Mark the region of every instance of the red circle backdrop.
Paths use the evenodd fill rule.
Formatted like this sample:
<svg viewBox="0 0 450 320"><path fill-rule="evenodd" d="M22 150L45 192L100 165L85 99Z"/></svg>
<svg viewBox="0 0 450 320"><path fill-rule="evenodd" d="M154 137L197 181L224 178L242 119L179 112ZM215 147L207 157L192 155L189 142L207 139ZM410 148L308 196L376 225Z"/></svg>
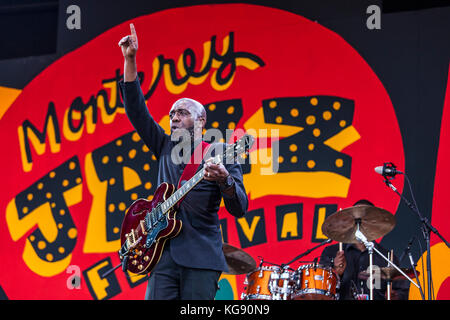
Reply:
<svg viewBox="0 0 450 320"><path fill-rule="evenodd" d="M319 24L292 13L267 7L239 4L209 5L172 9L136 18L110 29L52 64L30 82L1 120L1 130L5 138L0 143L0 147L7 156L2 157L0 169L6 189L0 199L0 208L5 211L8 204L14 197L47 173L72 157L78 155L82 175L86 175L85 155L134 129L124 114L119 112L112 123L103 123L100 116L93 133L84 132L77 141L69 141L61 131L60 152L51 153L48 144L45 152L40 155L33 150L33 167L28 173L23 170L17 132L23 121L30 120L39 130L43 128L49 101L54 102L60 128L63 128L63 115L77 96L86 101L102 88L102 80L114 77L115 69L122 69L123 57L116 43L129 32L129 23L134 23L139 38L138 69L146 74L142 86L144 93L149 88L154 71L152 61L161 54L176 61L186 48L190 48L196 53L197 61L201 61L204 53L203 44L216 35L218 53L222 52L222 40L233 31L235 52L247 52L258 56L265 64L252 70L244 66L237 66L232 82L226 90L217 90L210 83L214 68L210 72L206 81L200 84L188 84L185 90L177 95L170 92L162 79L148 101L149 109L156 120L160 121L168 112L172 103L182 96L191 97L205 103L230 99L242 99L243 114L235 128L241 128L260 108L264 99L288 97L333 96L354 100L353 127L361 137L340 151L352 158L350 185L345 197L334 196L315 198L285 192L280 182L277 194L266 194L256 198L251 196L258 187L263 195L265 176L259 177L260 185L246 185L250 197L249 210L264 209L266 242L244 248L255 260L259 255L268 261L283 263L312 247L314 208L317 204L335 204L342 209L351 205L358 199L365 198L395 214L399 201L383 183L382 178L372 169L388 160L394 162L402 171L404 164L403 145L395 113L389 97L381 82L365 60L340 36ZM43 277L31 271L24 262L22 256L26 238L33 228L17 241L11 240L11 231L5 221L0 226L2 272L1 285L11 299L88 299L93 298L82 281L81 290L68 290L66 283L68 275L65 271L51 277ZM77 240L70 263L84 270L108 255L115 265L119 261L115 252L83 253L83 244L93 196L87 187L83 176L82 201L70 207L70 213L77 228ZM302 239L278 242L275 211L277 205L303 203ZM117 276L122 291L114 299L143 299L146 284L130 289L123 277ZM218 216L227 221L227 238L231 245L241 247L235 219L222 208ZM235 277L235 297L239 297L243 290L244 275ZM304 259L310 260L320 254L319 250ZM403 189L403 181L397 180L399 190Z"/></svg>

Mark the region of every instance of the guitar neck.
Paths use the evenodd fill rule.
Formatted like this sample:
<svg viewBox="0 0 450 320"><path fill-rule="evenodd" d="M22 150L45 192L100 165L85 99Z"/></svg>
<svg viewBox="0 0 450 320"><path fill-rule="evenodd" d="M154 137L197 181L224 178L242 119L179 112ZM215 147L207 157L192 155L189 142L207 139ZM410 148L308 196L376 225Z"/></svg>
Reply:
<svg viewBox="0 0 450 320"><path fill-rule="evenodd" d="M201 170L194 175L191 179L186 182L161 205L162 213L166 212L170 209L180 200L193 188L204 178L204 174L205 170L203 167Z"/></svg>

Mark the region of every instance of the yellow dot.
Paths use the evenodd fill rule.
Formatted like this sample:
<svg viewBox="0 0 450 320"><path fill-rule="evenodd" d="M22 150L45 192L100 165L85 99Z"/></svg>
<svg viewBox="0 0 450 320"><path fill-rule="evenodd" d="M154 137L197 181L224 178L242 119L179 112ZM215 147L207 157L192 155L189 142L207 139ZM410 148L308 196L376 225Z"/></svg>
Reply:
<svg viewBox="0 0 450 320"><path fill-rule="evenodd" d="M235 122L229 122L228 127L228 129L235 129L236 125Z"/></svg>
<svg viewBox="0 0 450 320"><path fill-rule="evenodd" d="M315 116L311 115L306 118L306 122L308 125L312 125L315 124L316 120Z"/></svg>
<svg viewBox="0 0 450 320"><path fill-rule="evenodd" d="M137 193L132 193L131 195L131 199L134 200L136 200L138 197Z"/></svg>
<svg viewBox="0 0 450 320"><path fill-rule="evenodd" d="M117 145L115 146L121 146L122 144L122 140L120 139L118 140L117 140L115 144Z"/></svg>
<svg viewBox="0 0 450 320"><path fill-rule="evenodd" d="M329 120L332 118L332 115L330 111L327 111L323 112L323 119L328 121Z"/></svg>
<svg viewBox="0 0 450 320"><path fill-rule="evenodd" d="M315 167L315 162L313 160L309 160L307 163L308 168L310 168L310 169Z"/></svg>
<svg viewBox="0 0 450 320"><path fill-rule="evenodd" d="M56 175L57 174L53 171L49 173L50 178L54 178Z"/></svg>
<svg viewBox="0 0 450 320"><path fill-rule="evenodd" d="M77 177L75 181L76 181L77 184L80 184L82 180L81 177Z"/></svg>
<svg viewBox="0 0 450 320"><path fill-rule="evenodd" d="M335 110L339 110L341 106L340 102L337 101L333 103L333 107Z"/></svg>
<svg viewBox="0 0 450 320"><path fill-rule="evenodd" d="M56 207L56 203L52 202L51 204L51 208L55 208Z"/></svg>
<svg viewBox="0 0 450 320"><path fill-rule="evenodd" d="M345 120L341 120L339 123L339 124L341 127L345 127L346 125L346 121Z"/></svg>
<svg viewBox="0 0 450 320"><path fill-rule="evenodd" d="M72 170L76 168L76 163L72 161L71 161L69 165L69 169Z"/></svg>
<svg viewBox="0 0 450 320"><path fill-rule="evenodd" d="M205 135L206 131L207 131L206 128L203 128L202 133L202 135Z"/></svg>
<svg viewBox="0 0 450 320"><path fill-rule="evenodd" d="M321 132L320 133L320 129L316 128L313 130L313 135L316 137L320 136Z"/></svg>
<svg viewBox="0 0 450 320"><path fill-rule="evenodd" d="M104 156L103 158L102 156L102 163L105 164L109 162L109 157L108 156Z"/></svg>
<svg viewBox="0 0 450 320"><path fill-rule="evenodd" d="M62 229L63 228L63 224L61 223L60 223L57 225L58 229Z"/></svg>
<svg viewBox="0 0 450 320"><path fill-rule="evenodd" d="M213 128L218 128L219 126L219 125L218 121L214 121L211 125Z"/></svg>
<svg viewBox="0 0 450 320"><path fill-rule="evenodd" d="M316 106L318 103L318 99L316 98L311 98L310 101L311 105Z"/></svg>
<svg viewBox="0 0 450 320"><path fill-rule="evenodd" d="M46 242L44 241L39 241L38 244L38 249L42 250L46 248Z"/></svg>
<svg viewBox="0 0 450 320"><path fill-rule="evenodd" d="M336 167L340 167L339 168L343 166L343 160L339 158L337 159L336 159L335 163Z"/></svg>
<svg viewBox="0 0 450 320"><path fill-rule="evenodd" d="M281 163L283 163L284 159L282 156L279 156L278 158L278 162Z"/></svg>
<svg viewBox="0 0 450 320"><path fill-rule="evenodd" d="M281 123L283 119L281 118L283 117L280 116L276 117L275 121L278 123Z"/></svg>
<svg viewBox="0 0 450 320"><path fill-rule="evenodd" d="M77 229L75 228L71 228L68 232L68 234L67 232L69 238L73 239L76 238L77 234Z"/></svg>
<svg viewBox="0 0 450 320"><path fill-rule="evenodd" d="M144 187L146 187L144 188L148 190L151 189L152 185L150 182L146 182L148 183L145 183Z"/></svg>
<svg viewBox="0 0 450 320"><path fill-rule="evenodd" d="M52 194L49 192L46 193L46 198L49 199L52 197Z"/></svg>
<svg viewBox="0 0 450 320"><path fill-rule="evenodd" d="M289 147L290 151L293 152L297 151L298 148L296 144L291 144Z"/></svg>
<svg viewBox="0 0 450 320"><path fill-rule="evenodd" d="M65 248L63 247L59 247L58 250L59 253L63 254L65 252Z"/></svg>
<svg viewBox="0 0 450 320"><path fill-rule="evenodd" d="M147 198L147 200L152 200L153 199L153 195L149 195Z"/></svg>
<svg viewBox="0 0 450 320"><path fill-rule="evenodd" d="M63 186L66 187L69 185L69 181L66 179L64 179L62 183Z"/></svg>
<svg viewBox="0 0 450 320"><path fill-rule="evenodd" d="M118 227L114 227L113 230L114 233L116 234L120 231Z"/></svg>
<svg viewBox="0 0 450 320"><path fill-rule="evenodd" d="M33 242L34 240L35 242L35 236L34 235L30 235L29 240Z"/></svg>
<svg viewBox="0 0 450 320"><path fill-rule="evenodd" d="M224 138L220 138L219 141L219 142L224 143L225 142Z"/></svg>
<svg viewBox="0 0 450 320"><path fill-rule="evenodd" d="M144 172L145 171L149 171L150 169L150 165L149 164L145 164L143 167Z"/></svg>
<svg viewBox="0 0 450 320"><path fill-rule="evenodd" d="M314 150L315 147L313 143L311 143L308 145L308 149L311 151Z"/></svg>
<svg viewBox="0 0 450 320"><path fill-rule="evenodd" d="M123 162L123 157L121 156L117 156L116 159L117 162L119 163Z"/></svg>
<svg viewBox="0 0 450 320"><path fill-rule="evenodd" d="M109 185L114 185L116 181L115 178L110 178L109 181Z"/></svg>
<svg viewBox="0 0 450 320"><path fill-rule="evenodd" d="M227 108L227 113L230 114L234 113L235 108L233 107L235 106L231 106Z"/></svg>
<svg viewBox="0 0 450 320"><path fill-rule="evenodd" d="M59 214L61 215L65 215L65 210L64 209L60 209Z"/></svg>
<svg viewBox="0 0 450 320"><path fill-rule="evenodd" d="M126 206L124 202L120 202L118 207L120 211L124 211L126 208Z"/></svg>
<svg viewBox="0 0 450 320"><path fill-rule="evenodd" d="M136 155L136 153L137 153L135 149L133 149L129 151L128 155L130 159L134 159Z"/></svg>
<svg viewBox="0 0 450 320"><path fill-rule="evenodd" d="M210 111L214 111L216 109L216 105L214 104L210 104L208 108Z"/></svg>
<svg viewBox="0 0 450 320"><path fill-rule="evenodd" d="M132 136L132 140L135 142L138 142L140 139L139 135L135 132L134 132Z"/></svg>
<svg viewBox="0 0 450 320"><path fill-rule="evenodd" d="M111 203L110 205L109 203L108 210L110 212L114 212L115 210L115 205Z"/></svg>
<svg viewBox="0 0 450 320"><path fill-rule="evenodd" d="M300 114L299 113L298 109L294 108L292 109L291 109L290 113L292 117L296 117Z"/></svg>
<svg viewBox="0 0 450 320"><path fill-rule="evenodd" d="M156 161L157 160L155 155L152 155L151 158L152 160Z"/></svg>
<svg viewBox="0 0 450 320"><path fill-rule="evenodd" d="M269 102L269 107L272 109L276 107L277 106L277 102L273 100Z"/></svg>
<svg viewBox="0 0 450 320"><path fill-rule="evenodd" d="M39 190L43 189L43 183L38 183L37 187Z"/></svg>
<svg viewBox="0 0 450 320"><path fill-rule="evenodd" d="M50 253L49 252L46 256L47 261L53 261L53 255Z"/></svg>
<svg viewBox="0 0 450 320"><path fill-rule="evenodd" d="M298 160L297 156L295 156L291 157L291 161L290 159L291 163L297 163L298 161Z"/></svg>
<svg viewBox="0 0 450 320"><path fill-rule="evenodd" d="M142 150L142 151L147 153L148 151L149 153L149 148L145 145L143 145Z"/></svg>

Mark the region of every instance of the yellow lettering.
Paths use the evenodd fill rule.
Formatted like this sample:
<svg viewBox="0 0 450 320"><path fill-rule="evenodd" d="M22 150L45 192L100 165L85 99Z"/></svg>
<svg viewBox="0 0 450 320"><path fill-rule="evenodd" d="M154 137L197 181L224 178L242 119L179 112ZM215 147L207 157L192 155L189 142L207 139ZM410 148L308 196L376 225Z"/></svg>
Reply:
<svg viewBox="0 0 450 320"><path fill-rule="evenodd" d="M106 260L98 265L87 271L86 275L96 296L98 300L102 300L108 295L105 289L109 287L109 283L107 279L108 278L101 278L99 274L98 271L109 264Z"/></svg>
<svg viewBox="0 0 450 320"><path fill-rule="evenodd" d="M254 236L254 233L257 225L261 217L260 216L256 216L253 218L250 228L247 221L244 217L237 219L237 220L240 225L242 229L242 230L249 241L251 242Z"/></svg>
<svg viewBox="0 0 450 320"><path fill-rule="evenodd" d="M296 212L292 212L284 215L282 228L281 235L282 238L287 238L289 232L290 236L291 237L297 237L298 235L298 223L297 214Z"/></svg>

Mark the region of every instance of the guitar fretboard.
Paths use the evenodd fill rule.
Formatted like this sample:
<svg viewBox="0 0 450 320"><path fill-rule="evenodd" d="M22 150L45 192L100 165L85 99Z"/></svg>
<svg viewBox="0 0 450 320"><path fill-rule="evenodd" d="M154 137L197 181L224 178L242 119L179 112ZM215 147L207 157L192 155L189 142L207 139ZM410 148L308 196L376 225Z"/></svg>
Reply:
<svg viewBox="0 0 450 320"><path fill-rule="evenodd" d="M203 167L201 170L194 175L191 179L186 182L175 192L163 203L161 205L162 213L166 212L171 208L180 200L196 185L203 179L205 170Z"/></svg>

